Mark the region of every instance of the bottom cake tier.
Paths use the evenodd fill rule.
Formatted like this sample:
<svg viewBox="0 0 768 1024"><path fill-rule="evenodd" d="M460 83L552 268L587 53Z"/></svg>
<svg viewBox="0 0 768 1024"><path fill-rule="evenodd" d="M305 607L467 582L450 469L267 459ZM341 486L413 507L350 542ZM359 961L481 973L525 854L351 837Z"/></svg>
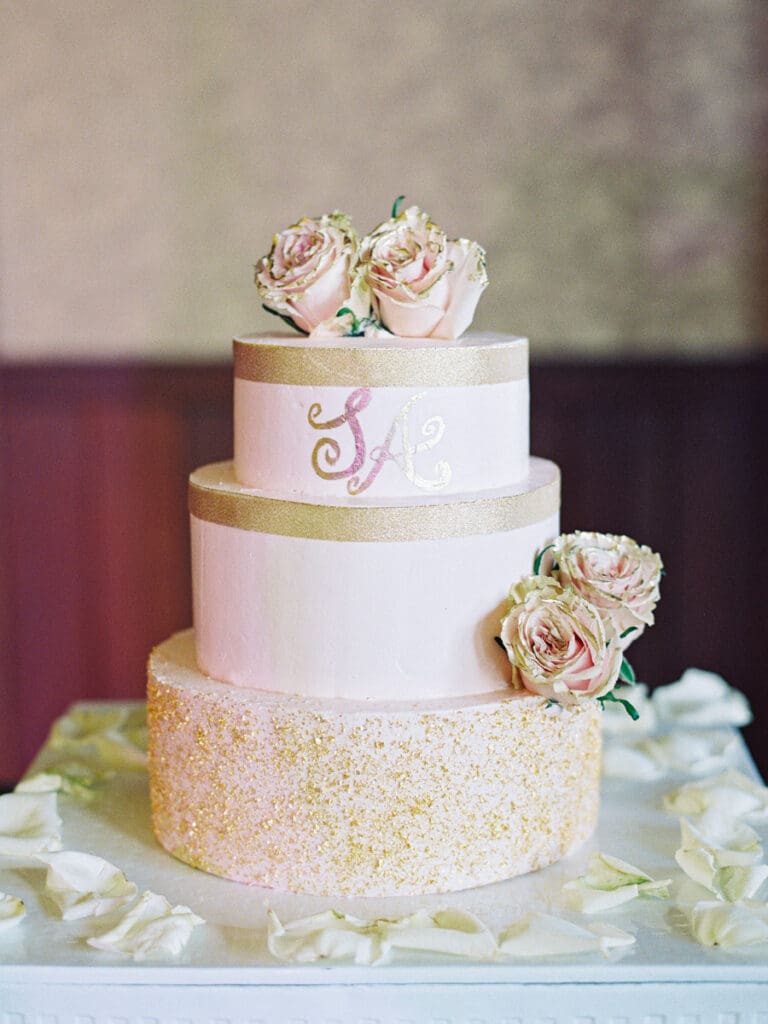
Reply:
<svg viewBox="0 0 768 1024"><path fill-rule="evenodd" d="M313 699L234 687L202 675L195 662L193 633L188 631L172 637L153 652L149 666L148 707L152 817L155 834L166 851L194 867L241 882L304 894L374 896L451 892L509 878L553 863L586 841L596 824L600 767L600 713L597 706L561 707L534 695L515 693L415 702L384 703Z"/></svg>

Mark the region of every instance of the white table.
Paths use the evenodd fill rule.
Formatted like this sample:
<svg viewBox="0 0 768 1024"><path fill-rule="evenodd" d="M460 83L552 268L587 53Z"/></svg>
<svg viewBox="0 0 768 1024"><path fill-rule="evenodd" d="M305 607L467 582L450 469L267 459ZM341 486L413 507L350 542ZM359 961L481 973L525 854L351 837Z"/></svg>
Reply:
<svg viewBox="0 0 768 1024"><path fill-rule="evenodd" d="M96 853L119 866L130 879L192 909L206 920L177 961L137 963L89 948L82 939L93 922L63 922L41 895L44 870L0 860L0 889L24 898L29 914L19 927L0 935L0 1024L114 1024L126 1022L272 1022L288 1024L459 1022L513 1024L768 1024L768 945L731 952L702 947L693 940L674 901L636 900L599 917L638 936L635 946L608 960L598 955L484 963L407 954L379 967L283 964L271 957L266 947L266 909L272 907L284 922L332 907L367 918L399 916L420 907L456 906L473 912L496 933L527 908L563 914L561 885L583 872L590 851L600 849L642 867L654 877L672 877L678 892L684 877L672 859L679 840L678 820L660 810L660 795L687 780L679 775L654 783L605 782L598 834L584 850L542 872L472 891L440 897L340 900L298 897L242 886L201 873L171 859L155 842L149 824L147 778L142 771L120 772L92 803L59 796L64 848ZM734 763L740 770L755 773L746 749L739 744Z"/></svg>

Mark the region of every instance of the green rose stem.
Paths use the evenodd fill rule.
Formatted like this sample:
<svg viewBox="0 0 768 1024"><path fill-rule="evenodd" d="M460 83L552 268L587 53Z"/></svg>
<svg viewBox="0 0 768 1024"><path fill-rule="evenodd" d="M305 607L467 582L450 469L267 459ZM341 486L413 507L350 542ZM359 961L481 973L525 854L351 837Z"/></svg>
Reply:
<svg viewBox="0 0 768 1024"><path fill-rule="evenodd" d="M395 200L392 207L391 215L391 219L394 219L398 217L398 211L400 203L404 202L405 196L400 194Z"/></svg>
<svg viewBox="0 0 768 1024"><path fill-rule="evenodd" d="M555 544L550 544L540 551L535 558L533 565L533 575L539 575L542 560L547 551L555 548Z"/></svg>
<svg viewBox="0 0 768 1024"><path fill-rule="evenodd" d="M623 656L622 660L619 678L623 682L633 684L636 682L636 677L635 673L627 659Z"/></svg>
<svg viewBox="0 0 768 1024"><path fill-rule="evenodd" d="M640 717L638 712L634 706L627 700L616 696L612 691L596 699L603 709L606 702L618 703L622 705L627 713L633 721L637 721Z"/></svg>
<svg viewBox="0 0 768 1024"><path fill-rule="evenodd" d="M356 336L360 330L361 323L358 319L353 310L348 307L342 307L337 311L336 316L338 318L348 315L352 316L351 336Z"/></svg>

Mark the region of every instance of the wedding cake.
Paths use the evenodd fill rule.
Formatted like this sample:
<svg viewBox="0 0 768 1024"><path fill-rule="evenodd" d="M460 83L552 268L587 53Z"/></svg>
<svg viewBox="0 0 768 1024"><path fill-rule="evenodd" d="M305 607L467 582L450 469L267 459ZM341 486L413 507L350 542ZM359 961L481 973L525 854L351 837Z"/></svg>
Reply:
<svg viewBox="0 0 768 1024"><path fill-rule="evenodd" d="M554 464L528 455L528 345L523 337L464 333L486 281L483 251L474 242L450 240L415 207L393 217L360 242L341 213L303 221L277 236L255 278L266 307L294 323L304 335L244 336L234 340L234 461L199 468L189 479L194 627L159 646L150 657L148 695L153 828L162 846L185 863L234 880L292 892L358 896L446 892L497 881L550 864L586 841L597 819L600 752L600 705L627 670L622 650L652 620L661 562L626 538L577 535L559 538L559 472Z"/></svg>

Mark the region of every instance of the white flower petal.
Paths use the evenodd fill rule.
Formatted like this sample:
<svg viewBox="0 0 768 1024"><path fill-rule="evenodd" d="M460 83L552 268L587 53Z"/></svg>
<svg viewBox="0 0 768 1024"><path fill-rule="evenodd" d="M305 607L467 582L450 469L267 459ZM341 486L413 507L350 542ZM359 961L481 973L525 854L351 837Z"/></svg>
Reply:
<svg viewBox="0 0 768 1024"><path fill-rule="evenodd" d="M106 914L133 900L137 893L137 885L128 881L120 870L102 858L90 854L71 851L37 855L37 859L48 865L46 881L46 893L59 908L64 921Z"/></svg>
<svg viewBox="0 0 768 1024"><path fill-rule="evenodd" d="M681 848L686 849L706 848L716 856L717 866L750 865L762 859L763 849L757 832L748 825L709 811L694 822L681 818Z"/></svg>
<svg viewBox="0 0 768 1024"><path fill-rule="evenodd" d="M716 901L701 901L693 907L690 918L691 932L696 941L707 946L733 947L763 943L768 941L768 921L764 904L756 905L737 905Z"/></svg>
<svg viewBox="0 0 768 1024"><path fill-rule="evenodd" d="M15 788L15 793L30 793L59 792L85 800L92 800L97 789L108 779L113 776L115 772L99 772L79 763L63 763L56 765L56 771L40 771L23 779Z"/></svg>
<svg viewBox="0 0 768 1024"><path fill-rule="evenodd" d="M495 955L497 948L495 940L485 925L472 914L457 909L448 908L432 913L422 909L398 921L379 921L383 937L384 946L396 949L413 949L425 952L441 953L476 959L485 959Z"/></svg>
<svg viewBox="0 0 768 1024"><path fill-rule="evenodd" d="M653 692L652 700L661 720L687 726L744 726L752 720L749 704L744 694L730 686L720 675L690 667L678 681L658 688Z"/></svg>
<svg viewBox="0 0 768 1024"><path fill-rule="evenodd" d="M755 863L763 853L756 833L746 825L733 823L730 836L724 828L717 835L711 832L709 836L686 820L681 818L681 847L675 852L675 858L679 866L693 881L714 893L719 899L730 902L736 902L754 897L768 876L768 865Z"/></svg>
<svg viewBox="0 0 768 1024"><path fill-rule="evenodd" d="M737 744L736 734L728 730L700 730L696 731L677 729L669 733L655 737L653 741L658 759L672 771L689 773L696 775L705 775L726 769Z"/></svg>
<svg viewBox="0 0 768 1024"><path fill-rule="evenodd" d="M633 935L598 921L584 926L578 925L561 918L536 912L529 912L508 926L500 936L499 947L501 953L508 956L527 957L572 955L599 951L605 955L614 949L630 946L636 941Z"/></svg>
<svg viewBox="0 0 768 1024"><path fill-rule="evenodd" d="M62 775L49 772L38 772L20 781L15 787L14 792L19 793L55 793L61 791L63 783Z"/></svg>
<svg viewBox="0 0 768 1024"><path fill-rule="evenodd" d="M627 779L634 781L655 781L665 775L665 768L657 759L657 749L650 740L640 736L636 741L618 742L607 742L603 753L602 770L605 777Z"/></svg>
<svg viewBox="0 0 768 1024"><path fill-rule="evenodd" d="M129 956L136 960L179 955L187 943L194 927L205 922L185 906L172 907L165 898L147 890L132 908L126 911L116 926L105 933L88 938L87 942L92 947Z"/></svg>
<svg viewBox="0 0 768 1024"><path fill-rule="evenodd" d="M571 906L585 913L601 912L630 901L640 896L663 899L668 897L671 880L654 880L650 875L620 859L604 853L597 852L591 855L586 874L564 885L563 889Z"/></svg>
<svg viewBox="0 0 768 1024"><path fill-rule="evenodd" d="M586 914L602 913L634 899L639 895L639 888L636 884L623 886L610 890L591 889L581 878L567 883L562 887L570 908Z"/></svg>
<svg viewBox="0 0 768 1024"><path fill-rule="evenodd" d="M55 793L30 794L23 793L11 793L0 796L0 855L13 856L30 856L41 852L61 849L61 821L57 812L57 801Z"/></svg>
<svg viewBox="0 0 768 1024"><path fill-rule="evenodd" d="M48 749L62 755L95 762L99 768L117 770L145 768L147 759L146 750L146 720L144 707L93 708L76 706L54 724L48 743Z"/></svg>
<svg viewBox="0 0 768 1024"><path fill-rule="evenodd" d="M743 817L753 820L765 820L768 816L768 789L740 772L733 770L698 782L687 784L664 795L663 806L668 812L684 816L699 815L710 811L727 819Z"/></svg>
<svg viewBox="0 0 768 1024"><path fill-rule="evenodd" d="M351 960L359 964L374 964L382 961L381 936L369 922L331 910L283 924L271 909L268 914L267 945L272 955L281 960L305 963L324 959L341 960Z"/></svg>
<svg viewBox="0 0 768 1024"><path fill-rule="evenodd" d="M591 856L587 874L583 876L587 885L597 889L611 890L627 885L649 886L645 891L653 890L653 894L657 896L657 889L661 889L670 882L658 882L645 872L629 863L609 854L598 852Z"/></svg>
<svg viewBox="0 0 768 1024"><path fill-rule="evenodd" d="M19 898L12 895L0 892L0 932L7 931L19 924L26 914L26 910L23 901Z"/></svg>
<svg viewBox="0 0 768 1024"><path fill-rule="evenodd" d="M273 910L268 913L268 948L277 959L301 962L313 962L324 959L351 960L359 964L379 964L389 959L393 950L406 949L483 959L493 956L497 947L492 935L476 917L460 910L446 909L432 913L423 909L399 919L377 919L365 920L330 910L283 925Z"/></svg>

